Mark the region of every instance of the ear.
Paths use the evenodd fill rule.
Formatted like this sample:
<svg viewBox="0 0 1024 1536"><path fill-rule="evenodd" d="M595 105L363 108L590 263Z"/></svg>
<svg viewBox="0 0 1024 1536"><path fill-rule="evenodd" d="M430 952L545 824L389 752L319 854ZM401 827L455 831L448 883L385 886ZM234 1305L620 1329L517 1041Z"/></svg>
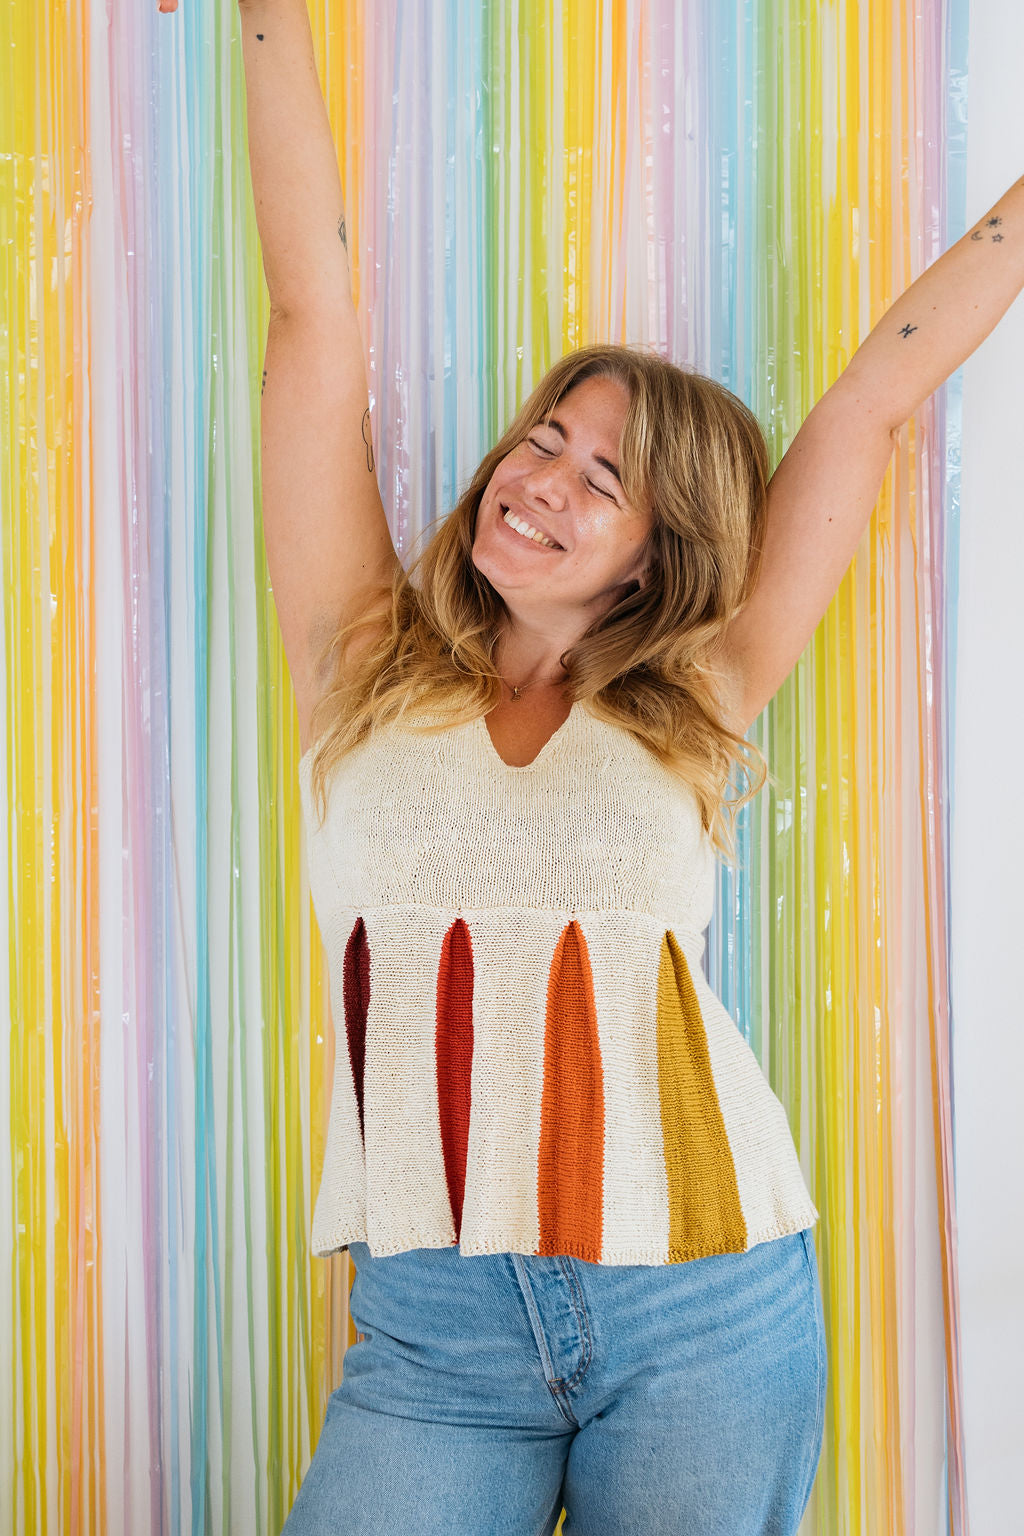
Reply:
<svg viewBox="0 0 1024 1536"><path fill-rule="evenodd" d="M637 568L634 572L633 578L637 585L638 589L643 590L650 584L654 575L654 562L649 554L645 554L638 563Z"/></svg>
<svg viewBox="0 0 1024 1536"><path fill-rule="evenodd" d="M657 564L657 547L655 543L655 532L653 528L644 542L637 551L637 555L631 575L641 591L648 586L653 578Z"/></svg>

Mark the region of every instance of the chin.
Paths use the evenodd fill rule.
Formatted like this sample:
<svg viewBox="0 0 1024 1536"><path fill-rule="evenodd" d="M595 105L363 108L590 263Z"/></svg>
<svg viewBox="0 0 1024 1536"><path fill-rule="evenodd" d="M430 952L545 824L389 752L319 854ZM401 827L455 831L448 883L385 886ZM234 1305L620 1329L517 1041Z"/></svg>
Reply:
<svg viewBox="0 0 1024 1536"><path fill-rule="evenodd" d="M499 593L508 581L509 574L498 555L488 551L486 539L482 540L478 538L474 543L471 553L471 564Z"/></svg>

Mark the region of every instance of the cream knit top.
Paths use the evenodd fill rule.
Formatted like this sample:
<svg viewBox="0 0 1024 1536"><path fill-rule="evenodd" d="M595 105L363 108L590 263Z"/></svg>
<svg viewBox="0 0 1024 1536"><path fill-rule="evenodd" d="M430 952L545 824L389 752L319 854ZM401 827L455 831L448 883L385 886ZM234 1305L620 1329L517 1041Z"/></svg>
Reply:
<svg viewBox="0 0 1024 1536"><path fill-rule="evenodd" d="M528 766L509 767L495 751L484 718L432 733L408 726L383 726L339 762L330 779L326 821L317 829L311 786L312 748L298 765L311 891L327 956L336 1040L334 1081L322 1177L313 1220L313 1249L322 1256L364 1240L374 1256L459 1242L462 1254L564 1254L604 1264L660 1264L736 1250L805 1228L816 1220L784 1113L740 1031L703 976L700 961L714 897L714 855L693 794L626 730L598 720L575 702L567 719Z"/></svg>

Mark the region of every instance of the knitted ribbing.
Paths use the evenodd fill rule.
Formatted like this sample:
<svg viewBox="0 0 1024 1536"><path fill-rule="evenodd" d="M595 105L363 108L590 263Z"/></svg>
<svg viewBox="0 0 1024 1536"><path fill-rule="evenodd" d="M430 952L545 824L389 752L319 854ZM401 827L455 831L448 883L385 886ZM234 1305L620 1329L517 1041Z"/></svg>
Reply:
<svg viewBox="0 0 1024 1536"><path fill-rule="evenodd" d="M313 1221L313 1248L321 1255L363 1240L374 1255L460 1243L462 1253L566 1253L601 1264L665 1263L744 1248L809 1226L815 1218L784 1114L739 1030L704 978L700 961L714 897L714 855L693 794L626 730L598 720L577 704L531 764L512 768L497 755L484 719L430 733L409 726L386 725L341 760L331 776L326 822L315 826L308 751L299 764L310 886L328 963L337 1045L325 1160Z"/></svg>

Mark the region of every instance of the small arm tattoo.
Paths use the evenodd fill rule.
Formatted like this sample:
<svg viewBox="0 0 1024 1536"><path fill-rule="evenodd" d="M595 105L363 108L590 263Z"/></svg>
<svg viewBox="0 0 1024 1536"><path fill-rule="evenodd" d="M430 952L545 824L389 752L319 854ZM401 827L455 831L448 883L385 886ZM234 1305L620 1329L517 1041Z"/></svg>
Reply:
<svg viewBox="0 0 1024 1536"><path fill-rule="evenodd" d="M902 337L907 338L919 328L908 323L901 329L899 333Z"/></svg>
<svg viewBox="0 0 1024 1536"><path fill-rule="evenodd" d="M372 473L374 469L374 459L372 441L372 435L369 409L367 408L364 413L362 420L362 437L366 448L367 466L368 471Z"/></svg>
<svg viewBox="0 0 1024 1536"><path fill-rule="evenodd" d="M341 241L347 252L347 241L346 222L343 214L338 224L338 233Z"/></svg>
<svg viewBox="0 0 1024 1536"><path fill-rule="evenodd" d="M996 230L990 236L992 243L1001 243L1004 239L1004 234L998 230L1003 222L1002 216L992 216L985 221L984 227L979 227L972 231L970 238L974 243L984 239L984 230Z"/></svg>
<svg viewBox="0 0 1024 1536"><path fill-rule="evenodd" d="M264 393L267 379L267 371L265 367L262 373L261 394L261 398Z"/></svg>

